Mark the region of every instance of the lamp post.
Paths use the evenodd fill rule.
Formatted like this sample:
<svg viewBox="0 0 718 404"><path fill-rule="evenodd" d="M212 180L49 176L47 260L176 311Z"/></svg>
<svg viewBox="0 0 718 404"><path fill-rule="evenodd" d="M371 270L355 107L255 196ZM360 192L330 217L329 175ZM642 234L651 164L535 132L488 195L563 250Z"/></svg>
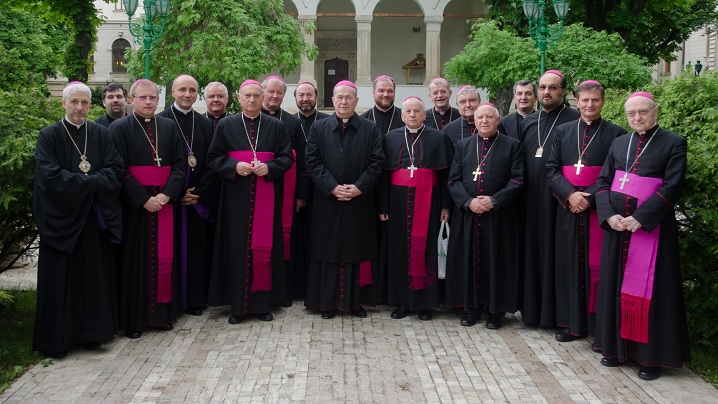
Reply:
<svg viewBox="0 0 718 404"><path fill-rule="evenodd" d="M128 17L128 27L131 34L135 39L136 44L143 44L145 55L145 78L150 79L150 52L152 45L155 45L163 32L166 18L168 14L170 4L170 0L143 0L143 5L145 13L142 23L137 22L133 23L132 18L138 6L138 0L122 0ZM153 23L156 16L160 16L161 24L158 26Z"/></svg>
<svg viewBox="0 0 718 404"><path fill-rule="evenodd" d="M546 50L550 43L552 45L562 36L565 19L569 9L569 0L553 0L553 7L560 24L557 34L552 36L549 32L545 11L546 2L543 0L523 0L523 11L529 22L529 33L534 42L535 47L539 49L541 60L540 74L543 75L545 67Z"/></svg>

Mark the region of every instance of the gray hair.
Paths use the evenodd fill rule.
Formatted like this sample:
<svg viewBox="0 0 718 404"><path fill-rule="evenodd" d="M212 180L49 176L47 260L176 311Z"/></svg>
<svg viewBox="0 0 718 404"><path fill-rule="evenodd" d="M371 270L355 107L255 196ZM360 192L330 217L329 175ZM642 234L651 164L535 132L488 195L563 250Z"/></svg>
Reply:
<svg viewBox="0 0 718 404"><path fill-rule="evenodd" d="M227 87L222 83L220 82L214 81L209 83L208 83L205 88L205 92L214 87L218 87L222 89L224 94L228 97L229 95Z"/></svg>
<svg viewBox="0 0 718 404"><path fill-rule="evenodd" d="M413 101L417 101L420 103L422 110L426 109L423 100L418 97L412 96L404 100L402 104L402 110L405 108L407 103Z"/></svg>
<svg viewBox="0 0 718 404"><path fill-rule="evenodd" d="M271 76L266 78L265 79L261 84L261 86L263 90L266 89L267 86L270 80L276 80L282 83L284 90L285 94L287 90L287 86L285 82L281 79L276 76Z"/></svg>
<svg viewBox="0 0 718 404"><path fill-rule="evenodd" d="M520 80L514 84L513 88L513 92L514 96L516 94L516 90L518 86L524 86L531 85L533 89L534 95L537 95L537 87L536 83L531 80Z"/></svg>
<svg viewBox="0 0 718 404"><path fill-rule="evenodd" d="M86 94L91 99L92 95L90 88L86 84L79 82L72 82L66 86L63 90L62 95L62 99L66 101L68 100L73 92L78 92Z"/></svg>

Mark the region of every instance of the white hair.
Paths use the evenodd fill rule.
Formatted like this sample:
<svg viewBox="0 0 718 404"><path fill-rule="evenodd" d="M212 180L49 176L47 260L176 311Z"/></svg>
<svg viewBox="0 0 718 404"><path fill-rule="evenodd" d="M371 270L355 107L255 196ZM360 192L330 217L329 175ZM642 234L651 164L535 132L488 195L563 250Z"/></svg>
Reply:
<svg viewBox="0 0 718 404"><path fill-rule="evenodd" d="M74 82L67 85L63 90L62 95L62 99L66 101L68 100L73 92L78 92L86 94L90 99L92 96L91 90L86 84L79 82Z"/></svg>

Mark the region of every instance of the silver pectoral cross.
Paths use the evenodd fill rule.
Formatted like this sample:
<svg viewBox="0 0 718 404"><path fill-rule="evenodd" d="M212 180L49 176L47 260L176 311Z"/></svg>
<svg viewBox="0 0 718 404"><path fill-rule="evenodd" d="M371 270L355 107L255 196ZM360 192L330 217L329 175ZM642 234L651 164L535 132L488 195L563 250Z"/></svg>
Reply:
<svg viewBox="0 0 718 404"><path fill-rule="evenodd" d="M413 178L414 176L414 171L418 169L418 168L413 165L413 163L406 169L410 170L410 177Z"/></svg>
<svg viewBox="0 0 718 404"><path fill-rule="evenodd" d="M582 161L580 157L575 165L572 166L576 167L576 175L580 175L580 172L581 168L585 167L585 165L581 163L583 162Z"/></svg>
<svg viewBox="0 0 718 404"><path fill-rule="evenodd" d="M474 175L473 180L473 181L477 181L478 177L483 173L480 168L481 167L477 167L477 169L471 173Z"/></svg>
<svg viewBox="0 0 718 404"><path fill-rule="evenodd" d="M629 178L628 177L628 172L624 173L623 177L618 180L622 183L621 184L619 189L622 190L624 189L625 183L630 182Z"/></svg>
<svg viewBox="0 0 718 404"><path fill-rule="evenodd" d="M259 161L256 155L255 153L254 158L251 162L252 165L256 166L262 162L260 161Z"/></svg>
<svg viewBox="0 0 718 404"><path fill-rule="evenodd" d="M155 156L154 160L156 161L157 167L161 167L161 163L162 159L160 158L158 153L156 153Z"/></svg>

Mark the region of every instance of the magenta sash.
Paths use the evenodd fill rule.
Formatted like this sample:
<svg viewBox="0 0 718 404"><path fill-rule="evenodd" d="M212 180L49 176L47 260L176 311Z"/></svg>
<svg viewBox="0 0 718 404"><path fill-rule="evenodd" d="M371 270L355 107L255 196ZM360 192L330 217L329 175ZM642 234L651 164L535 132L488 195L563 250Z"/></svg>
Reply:
<svg viewBox="0 0 718 404"><path fill-rule="evenodd" d="M274 198L274 183L263 178L256 178L256 190L254 206L254 216L249 218L252 222L252 233L251 247L253 258L253 271L251 292L268 291L272 289L271 265L271 254L273 242ZM229 151L228 156L240 162L251 163L254 158L254 153L250 150ZM256 155L258 160L264 163L274 158L274 152L257 152Z"/></svg>
<svg viewBox="0 0 718 404"><path fill-rule="evenodd" d="M650 233L641 228L632 234L625 265L621 290L621 338L643 343L648 343L648 320L654 282L655 268L661 226L657 226ZM663 182L661 178L644 177L629 173L628 177L629 181L625 184L624 189L620 190L621 183L619 179L623 177L624 171L616 170L611 188L611 192L618 192L637 198L637 207L641 205L662 186Z"/></svg>
<svg viewBox="0 0 718 404"><path fill-rule="evenodd" d="M438 172L428 169L419 168L414 171L413 178L409 169L399 169L392 172L390 184L416 188L414 201L413 220L411 235L411 244L409 254L409 263L410 289L420 290L430 286L435 282L426 266L426 249L432 194L432 187L439 184Z"/></svg>
<svg viewBox="0 0 718 404"><path fill-rule="evenodd" d="M290 167L286 172L284 176L284 188L282 208L282 228L284 251L284 260L291 260L291 252L290 239L294 213L294 200L296 188L296 164L292 163ZM292 153L295 161L296 161L296 151L292 149Z"/></svg>
<svg viewBox="0 0 718 404"><path fill-rule="evenodd" d="M589 216L588 224L589 239L588 252L589 280L588 313L595 313L598 290L603 233L598 220L597 210L594 207L588 212ZM562 175L573 185L577 187L588 187L595 184L601 171L602 166L588 166L582 167L580 176L575 174L575 166L562 166Z"/></svg>
<svg viewBox="0 0 718 404"><path fill-rule="evenodd" d="M361 261L359 265L360 266L359 277L359 283L360 287L364 287L373 283L371 260L366 261Z"/></svg>
<svg viewBox="0 0 718 404"><path fill-rule="evenodd" d="M174 216L171 206L167 206L156 212L157 218L158 233L157 242L158 263L157 284L157 292L156 301L159 303L165 303L173 301L172 290L172 274L174 246ZM164 166L160 167L152 166L128 166L129 172L142 186L151 186L164 187L170 176L171 170L171 166Z"/></svg>

